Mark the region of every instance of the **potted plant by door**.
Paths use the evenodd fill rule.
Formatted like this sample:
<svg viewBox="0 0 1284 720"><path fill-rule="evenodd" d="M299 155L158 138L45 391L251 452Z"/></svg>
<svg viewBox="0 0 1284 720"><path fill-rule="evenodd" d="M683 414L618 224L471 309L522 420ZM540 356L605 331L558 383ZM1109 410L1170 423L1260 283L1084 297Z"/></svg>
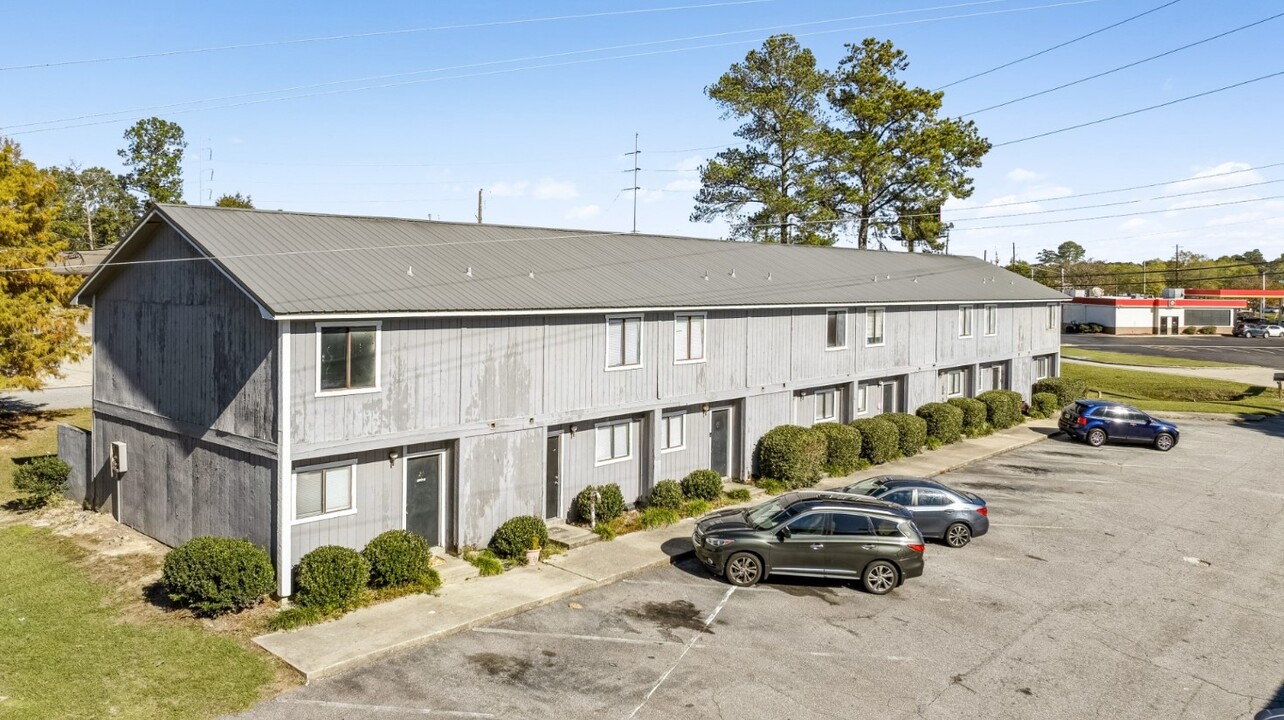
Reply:
<svg viewBox="0 0 1284 720"><path fill-rule="evenodd" d="M536 565L540 562L541 550L539 542L539 537L533 534L530 548L526 552L527 565Z"/></svg>

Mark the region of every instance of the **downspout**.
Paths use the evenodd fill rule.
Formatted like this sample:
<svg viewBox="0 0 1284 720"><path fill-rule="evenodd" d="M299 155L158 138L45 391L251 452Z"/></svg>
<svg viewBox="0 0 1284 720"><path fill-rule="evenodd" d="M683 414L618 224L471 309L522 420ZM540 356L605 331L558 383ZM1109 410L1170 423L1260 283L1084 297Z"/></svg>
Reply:
<svg viewBox="0 0 1284 720"><path fill-rule="evenodd" d="M278 594L282 599L292 595L291 531L293 500L291 445L291 381L292 373L290 320L278 320L278 360L277 445L278 464L277 471L277 535L276 539Z"/></svg>

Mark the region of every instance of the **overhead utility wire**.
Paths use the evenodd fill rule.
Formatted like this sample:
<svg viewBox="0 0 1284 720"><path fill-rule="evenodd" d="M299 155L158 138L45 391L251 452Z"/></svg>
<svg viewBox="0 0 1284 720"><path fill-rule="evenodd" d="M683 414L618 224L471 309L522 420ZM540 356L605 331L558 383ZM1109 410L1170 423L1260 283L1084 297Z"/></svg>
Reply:
<svg viewBox="0 0 1284 720"><path fill-rule="evenodd" d="M695 5L649 8L506 20L355 33L294 39L244 43L117 56L46 62L0 67L0 72L16 70L36 69L165 57L235 50L329 42L333 41L470 29L617 16L724 7L774 2L777 0L737 0L733 1Z"/></svg>
<svg viewBox="0 0 1284 720"><path fill-rule="evenodd" d="M1280 13L1177 48L1095 74L1030 94L963 114L959 117L968 117L1000 108L1054 92L1096 79L1189 49L1268 22L1283 17L1284 13Z"/></svg>
<svg viewBox="0 0 1284 720"><path fill-rule="evenodd" d="M1170 1L1146 11L1072 39L1034 53L969 76L960 79L935 88L938 91L975 79L1040 56L1083 40L1127 23L1176 4L1182 0L1170 0Z"/></svg>

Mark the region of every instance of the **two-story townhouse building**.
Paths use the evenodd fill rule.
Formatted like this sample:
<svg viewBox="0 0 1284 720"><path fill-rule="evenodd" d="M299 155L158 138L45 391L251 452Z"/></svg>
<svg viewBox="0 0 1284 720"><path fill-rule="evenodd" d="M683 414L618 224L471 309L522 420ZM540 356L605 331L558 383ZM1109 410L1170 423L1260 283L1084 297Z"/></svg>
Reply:
<svg viewBox="0 0 1284 720"><path fill-rule="evenodd" d="M326 543L359 547L383 530L407 527L443 547L484 544L502 521L522 513L564 519L577 493L589 484L618 483L629 501L646 496L654 482L710 467L729 477L749 476L757 438L777 424L840 421L997 387L1028 393L1033 380L1057 372L1061 294L974 258L727 242L675 237L164 205L151 212L78 292L78 302L94 306L94 416L88 501L171 546L203 533L247 537L274 552L283 596L290 593L290 569L303 553ZM124 472L111 461L125 448Z"/></svg>

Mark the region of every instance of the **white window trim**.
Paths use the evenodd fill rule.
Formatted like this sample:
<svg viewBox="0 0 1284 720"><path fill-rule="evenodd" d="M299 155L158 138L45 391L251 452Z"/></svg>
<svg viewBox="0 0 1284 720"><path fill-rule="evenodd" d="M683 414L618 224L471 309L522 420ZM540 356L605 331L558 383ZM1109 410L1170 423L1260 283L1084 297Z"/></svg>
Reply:
<svg viewBox="0 0 1284 720"><path fill-rule="evenodd" d="M662 447L660 451L663 454L686 450L686 425L685 418L687 413L684 411L675 412L662 414L663 434L662 442L667 442L668 438L668 423L673 417L681 418L681 444L670 447ZM632 446L630 442L630 451Z"/></svg>
<svg viewBox="0 0 1284 720"><path fill-rule="evenodd" d="M880 347L886 345L886 336L887 332L886 323L886 307L868 307L865 313L865 347ZM871 342L869 338L870 334L871 313L879 313L882 319L882 335L877 342Z"/></svg>
<svg viewBox="0 0 1284 720"><path fill-rule="evenodd" d="M836 389L831 388L814 392L813 409L813 422L836 422L839 410L838 405L838 395ZM832 396L831 404L833 411L833 415L822 417L820 414L823 407L823 403L820 398L825 395Z"/></svg>
<svg viewBox="0 0 1284 720"><path fill-rule="evenodd" d="M381 392L382 388L381 370L382 340L382 321L376 320L369 321L333 322L316 322L314 335L315 341L315 397L326 397L375 393ZM329 327L345 327L350 328L373 327L375 331L375 385L369 388L337 389L323 390L321 386L322 367L321 362L322 328Z"/></svg>
<svg viewBox="0 0 1284 720"><path fill-rule="evenodd" d="M607 315L603 326L605 333L605 338L609 338L609 324L611 320L619 320L638 319L638 360L637 364L612 366L609 364L611 348L604 342L605 351L604 358L604 371L609 372L623 371L640 369L644 367L644 354L645 342L644 338L645 326L644 316L640 314L614 314ZM621 331L623 335L623 325Z"/></svg>
<svg viewBox="0 0 1284 720"><path fill-rule="evenodd" d="M1057 313L1058 303L1049 303L1047 306L1047 311L1046 316L1048 320L1046 329L1051 330L1057 329L1058 322L1057 321Z"/></svg>
<svg viewBox="0 0 1284 720"><path fill-rule="evenodd" d="M407 530L408 512L407 484L408 478L408 464L410 460L437 455L439 464L439 479L441 483L438 499L438 530L443 536L443 544L446 527L446 490L447 480L445 476L446 464L446 450L437 450L421 452L407 455L405 445L401 449L402 511L402 529ZM432 545L437 548L441 545Z"/></svg>
<svg viewBox="0 0 1284 720"><path fill-rule="evenodd" d="M997 336L999 323L998 312L998 306L995 304L987 304L983 306L983 321L984 325L983 332L984 336L988 337ZM992 327L990 321L992 311L994 321Z"/></svg>
<svg viewBox="0 0 1284 720"><path fill-rule="evenodd" d="M959 333L958 336L961 339L974 337L974 328L975 320L974 313L975 305L959 305L958 310ZM965 316L967 317L967 322L963 321Z"/></svg>
<svg viewBox="0 0 1284 720"><path fill-rule="evenodd" d="M947 389L944 394L945 398L964 397L966 394L966 382L967 374L964 368L954 368L941 371L947 380L947 384L951 383L951 378L957 375L959 389L957 393L952 393Z"/></svg>
<svg viewBox="0 0 1284 720"><path fill-rule="evenodd" d="M825 352L833 352L836 350L846 350L848 346L847 341L847 327L849 323L847 321L847 308L825 308ZM841 313L843 326L843 345L838 345L830 346L829 341L829 313Z"/></svg>
<svg viewBox="0 0 1284 720"><path fill-rule="evenodd" d="M870 411L868 397L870 385L865 383L857 383L856 388L856 397L853 404L854 410L854 415L859 416L868 415Z"/></svg>
<svg viewBox="0 0 1284 720"><path fill-rule="evenodd" d="M674 364L678 365L706 363L708 355L708 334L709 326L706 312L682 312L674 314L674 321L676 325L678 318L699 317L703 319L702 343L701 351L702 357L694 359L681 359L677 357L675 348Z"/></svg>
<svg viewBox="0 0 1284 720"><path fill-rule="evenodd" d="M358 512L357 503L357 469L358 461L353 458L346 460L300 467L293 470L291 480L291 522L292 526L353 515ZM351 507L347 509L330 513L323 513L302 518L297 518L297 505L293 504L297 495L297 482L299 474L341 467L350 466L350 487Z"/></svg>
<svg viewBox="0 0 1284 720"><path fill-rule="evenodd" d="M632 460L635 441L633 434L633 419L620 420L596 423L594 427L595 457L595 467L598 467ZM598 435L597 431L604 427L614 427L622 424L627 425L629 438L628 445L629 449L627 455L619 457L602 460L596 460L596 446Z"/></svg>
<svg viewBox="0 0 1284 720"><path fill-rule="evenodd" d="M1055 377L1056 367L1056 356L1051 354L1035 356L1035 370L1036 380L1040 380ZM1039 369L1040 361L1046 361L1048 370L1047 374L1039 375Z"/></svg>

